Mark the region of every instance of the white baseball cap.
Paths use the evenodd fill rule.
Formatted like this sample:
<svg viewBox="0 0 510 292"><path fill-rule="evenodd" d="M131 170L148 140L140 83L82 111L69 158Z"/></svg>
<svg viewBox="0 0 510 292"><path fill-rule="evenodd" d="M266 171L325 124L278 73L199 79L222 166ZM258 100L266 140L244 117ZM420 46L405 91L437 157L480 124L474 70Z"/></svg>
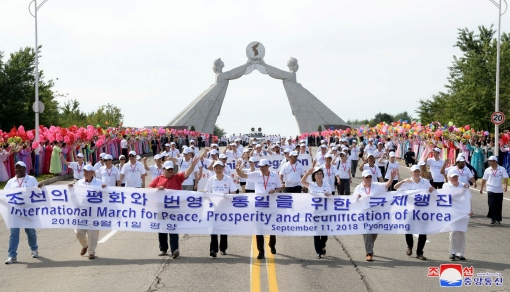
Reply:
<svg viewBox="0 0 510 292"><path fill-rule="evenodd" d="M488 161L492 161L490 160L495 161L497 162L498 160L499 159L495 156L490 156L488 159Z"/></svg>
<svg viewBox="0 0 510 292"><path fill-rule="evenodd" d="M15 165L15 166L19 166L18 165L26 168L26 164L22 161L18 161Z"/></svg>
<svg viewBox="0 0 510 292"><path fill-rule="evenodd" d="M268 159L261 159L259 162L259 167L262 166L266 166L270 165L270 163Z"/></svg>
<svg viewBox="0 0 510 292"><path fill-rule="evenodd" d="M170 145L171 144L167 143L163 146L168 147L170 147Z"/></svg>
<svg viewBox="0 0 510 292"><path fill-rule="evenodd" d="M176 145L176 143L175 142L171 142L170 145Z"/></svg>
<svg viewBox="0 0 510 292"><path fill-rule="evenodd" d="M193 151L190 147L186 147L185 149L184 147L183 154L188 154L193 152Z"/></svg>
<svg viewBox="0 0 510 292"><path fill-rule="evenodd" d="M130 150L129 155L136 155L136 152L135 151L131 151Z"/></svg>
<svg viewBox="0 0 510 292"><path fill-rule="evenodd" d="M436 147L436 148L433 149L434 152L440 153L441 151L441 149Z"/></svg>
<svg viewBox="0 0 510 292"><path fill-rule="evenodd" d="M160 154L160 158L162 158L167 156L170 155L165 152L163 152Z"/></svg>
<svg viewBox="0 0 510 292"><path fill-rule="evenodd" d="M335 157L331 154L327 154L323 157L328 158L333 158Z"/></svg>
<svg viewBox="0 0 510 292"><path fill-rule="evenodd" d="M372 176L372 172L369 170L364 170L362 173L362 177Z"/></svg>
<svg viewBox="0 0 510 292"><path fill-rule="evenodd" d="M210 154L213 155L217 155L218 153L219 152L215 149L214 149L210 151Z"/></svg>
<svg viewBox="0 0 510 292"><path fill-rule="evenodd" d="M461 156L462 157L457 157L456 162L465 162L465 158Z"/></svg>
<svg viewBox="0 0 510 292"><path fill-rule="evenodd" d="M261 144L256 144L255 148L256 147L257 148L261 147Z"/></svg>
<svg viewBox="0 0 510 292"><path fill-rule="evenodd" d="M257 161L254 157L250 157L249 160L249 162L257 162Z"/></svg>
<svg viewBox="0 0 510 292"><path fill-rule="evenodd" d="M323 144L319 146L322 148L326 148L327 150L328 146L327 145Z"/></svg>
<svg viewBox="0 0 510 292"><path fill-rule="evenodd" d="M426 162L424 161L419 161L418 164L420 166L426 165Z"/></svg>
<svg viewBox="0 0 510 292"><path fill-rule="evenodd" d="M219 157L219 159L227 159L228 158L227 155L223 154L220 154Z"/></svg>
<svg viewBox="0 0 510 292"><path fill-rule="evenodd" d="M389 157L395 157L396 156L394 152L390 152L389 155Z"/></svg>
<svg viewBox="0 0 510 292"><path fill-rule="evenodd" d="M291 156L298 156L299 155L297 151L292 151L288 154Z"/></svg>
<svg viewBox="0 0 510 292"><path fill-rule="evenodd" d="M174 165L172 161L167 161L163 164L163 168L168 169L174 169Z"/></svg>
<svg viewBox="0 0 510 292"><path fill-rule="evenodd" d="M293 152L291 150L287 148L288 149L286 149L282 152L287 153Z"/></svg>
<svg viewBox="0 0 510 292"><path fill-rule="evenodd" d="M369 138L368 141L374 141L374 139L373 138Z"/></svg>
<svg viewBox="0 0 510 292"><path fill-rule="evenodd" d="M213 164L213 168L218 165L222 166L223 167L224 166L223 162L219 161L215 161Z"/></svg>
<svg viewBox="0 0 510 292"><path fill-rule="evenodd" d="M417 170L421 170L419 165L412 165L411 170L411 172L413 172Z"/></svg>
<svg viewBox="0 0 510 292"><path fill-rule="evenodd" d="M160 159L163 157L161 155L157 154L154 156L154 160Z"/></svg>
<svg viewBox="0 0 510 292"><path fill-rule="evenodd" d="M92 165L88 164L84 166L83 169L85 171L95 171L94 167Z"/></svg>
<svg viewBox="0 0 510 292"><path fill-rule="evenodd" d="M448 177L459 176L460 176L460 175L459 171L455 168L451 169L448 172Z"/></svg>
<svg viewBox="0 0 510 292"><path fill-rule="evenodd" d="M77 156L78 158L82 158L85 156L81 153L78 153Z"/></svg>
<svg viewBox="0 0 510 292"><path fill-rule="evenodd" d="M108 154L105 153L102 153L98 156L100 156L100 158L105 158L103 157Z"/></svg>
<svg viewBox="0 0 510 292"><path fill-rule="evenodd" d="M243 152L244 153L250 152L250 150L248 149L244 149Z"/></svg>
<svg viewBox="0 0 510 292"><path fill-rule="evenodd" d="M194 143L194 140L192 139L188 142L190 143Z"/></svg>
<svg viewBox="0 0 510 292"><path fill-rule="evenodd" d="M112 155L108 154L104 156L103 159L104 160L113 160L113 159Z"/></svg>

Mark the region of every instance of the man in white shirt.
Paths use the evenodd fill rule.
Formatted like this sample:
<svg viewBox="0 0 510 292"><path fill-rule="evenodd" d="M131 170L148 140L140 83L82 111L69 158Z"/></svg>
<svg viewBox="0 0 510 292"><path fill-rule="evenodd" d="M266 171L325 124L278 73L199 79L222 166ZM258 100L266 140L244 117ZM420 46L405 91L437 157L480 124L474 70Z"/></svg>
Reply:
<svg viewBox="0 0 510 292"><path fill-rule="evenodd" d="M163 167L162 157L158 154L154 156L155 165L148 166L147 163L147 157L144 157L143 159L143 163L145 170L151 174L151 181L155 179L157 177L163 174Z"/></svg>
<svg viewBox="0 0 510 292"><path fill-rule="evenodd" d="M224 150L224 154L226 154L228 158L232 158L237 160L239 158L242 156L242 152L240 152L237 148L237 144L235 143L233 143L229 146L231 146L231 150L225 151ZM227 149L226 147L225 150Z"/></svg>
<svg viewBox="0 0 510 292"><path fill-rule="evenodd" d="M241 145L241 140L242 139L238 138L236 139L235 140L236 147L238 151L238 152L243 153L244 148L242 144Z"/></svg>
<svg viewBox="0 0 510 292"><path fill-rule="evenodd" d="M373 154L377 148L373 143L374 139L373 138L369 138L368 140L368 144L365 146L364 150L366 155Z"/></svg>
<svg viewBox="0 0 510 292"><path fill-rule="evenodd" d="M385 172L384 181L387 182L390 178L390 174L393 169L397 169L397 174L394 179L388 191L395 191L394 185L397 183L400 178L398 173L400 165L399 164L396 160L394 151L388 153L384 153L382 157L378 160L379 164L383 164L384 166Z"/></svg>
<svg viewBox="0 0 510 292"><path fill-rule="evenodd" d="M254 149L252 151L250 156L252 156L259 159L265 156L267 156L267 153L263 151L262 150L262 145L260 144L256 144Z"/></svg>
<svg viewBox="0 0 510 292"><path fill-rule="evenodd" d="M76 236L82 246L80 253L81 257L88 251L89 254L88 259L95 259L95 249L96 249L99 237L99 230L81 229L76 229ZM90 165L86 165L83 170L84 170L84 178L79 180L75 183L72 183L67 186L71 187L75 186L88 187L94 187L98 188L102 187L106 187L106 185L103 185L102 181L94 177L95 169Z"/></svg>
<svg viewBox="0 0 510 292"><path fill-rule="evenodd" d="M78 153L77 156L77 162L70 162L66 161L65 157L61 154L63 160L66 165L73 170L73 172L74 182L78 181L78 180L83 178L83 168L85 165L84 160L84 156L82 153Z"/></svg>
<svg viewBox="0 0 510 292"><path fill-rule="evenodd" d="M102 153L99 155L100 159L94 166L95 173L96 172L98 172L96 171L100 169L99 168L105 165L103 160L105 155L106 155L106 153ZM101 177L95 177L98 178L100 181L101 179Z"/></svg>
<svg viewBox="0 0 510 292"><path fill-rule="evenodd" d="M143 188L145 187L145 183L146 171L142 163L136 160L136 155L137 155L135 151L130 151L128 156L129 158L129 162L125 163L121 171L120 179L122 182L125 176L126 179L125 187Z"/></svg>
<svg viewBox="0 0 510 292"><path fill-rule="evenodd" d="M378 141L377 148L373 153L376 160L376 164L379 168L381 171L382 178L383 176L384 178L386 173L385 170L385 161L379 162L380 158L384 156L386 152L384 148L383 147L383 143Z"/></svg>
<svg viewBox="0 0 510 292"><path fill-rule="evenodd" d="M382 175L379 168L375 163L375 158L373 154L368 154L367 159L363 159L363 163L360 165L359 170L362 172L366 170L368 170L372 172L371 178L372 177L372 182L382 182L383 180Z"/></svg>
<svg viewBox="0 0 510 292"><path fill-rule="evenodd" d="M474 188L478 187L474 178L473 174L470 169L467 168L465 160L463 156L459 156L456 160L456 164L448 168L441 172L447 179L446 175L449 171L456 168L460 175L458 179L461 183L465 184L470 185L470 181L473 185L474 183Z"/></svg>
<svg viewBox="0 0 510 292"><path fill-rule="evenodd" d="M101 177L101 182L102 180L103 187L108 186L120 186L120 172L117 168L113 166L113 159L112 155L108 154L103 157L105 165L97 170L95 173L96 173L96 177Z"/></svg>
<svg viewBox="0 0 510 292"><path fill-rule="evenodd" d="M247 182L251 182L254 183L255 193L260 194L273 194L280 191L282 186L277 174L270 170L270 164L269 160L265 159L261 159L259 162L259 171L244 173L242 164L240 164L236 170L237 174L240 178L245 178ZM257 235L256 238L259 254L256 259L262 259L265 257L264 242L264 235ZM271 250L271 254L276 254L275 243L276 245L276 238L274 235L270 235L269 243L268 244Z"/></svg>
<svg viewBox="0 0 510 292"><path fill-rule="evenodd" d="M26 165L23 161L18 161L15 165L15 177L9 179L4 187L4 190L20 188L32 187L36 187L40 188L44 187L42 183L38 183L35 177L26 174ZM11 228L10 231L9 243L8 252L8 257L4 264L11 264L17 262L17 249L19 244L20 228ZM31 256L36 259L39 256L38 252L38 248L36 230L33 228L25 228L25 232L27 235L28 240L28 244L31 250Z"/></svg>
<svg viewBox="0 0 510 292"><path fill-rule="evenodd" d="M358 162L360 150L356 143L356 140L352 140L352 143L350 147L349 146L350 155L349 157L351 161L351 171L352 177L355 177L356 171L358 164Z"/></svg>
<svg viewBox="0 0 510 292"><path fill-rule="evenodd" d="M444 178L443 174L446 167L447 161L444 160L440 158L440 154L441 150L437 147L433 149L433 153L434 157L432 158L427 159L426 163L429 165L430 170L433 182L432 181L432 186L437 189L443 188L442 187L444 183Z"/></svg>
<svg viewBox="0 0 510 292"><path fill-rule="evenodd" d="M299 154L295 151L291 151L289 154L289 161L283 164L281 168L279 173L281 182L284 187L284 193L301 193L302 189L301 179L305 172L302 165L296 160Z"/></svg>
<svg viewBox="0 0 510 292"><path fill-rule="evenodd" d="M429 181L421 177L421 171L419 165L413 165L411 168L411 173L412 177L399 182L394 185L394 189L399 190L426 190L430 193L436 190L431 185ZM426 257L423 256L423 251L427 238L427 234L420 234L418 237L418 241L416 253L417 254L416 258L422 260L426 260ZM405 236L407 245L407 249L406 254L411 257L414 243L413 234L406 234Z"/></svg>
<svg viewBox="0 0 510 292"><path fill-rule="evenodd" d="M319 165L319 166L322 170L324 174L324 181L331 187L331 191L332 195L335 195L335 182L336 180L339 185L340 183L340 179L338 171L336 167L332 165L333 158L333 154L326 154L325 157L326 161L325 164Z"/></svg>
<svg viewBox="0 0 510 292"><path fill-rule="evenodd" d="M205 193L226 194L235 194L237 190L237 187L233 181L232 178L224 174L224 169L226 166L220 161L215 161L213 167L215 174L209 178L206 184L205 189ZM220 243L218 244L218 234L211 234L210 251L210 256L214 258L217 257L218 247L222 255L227 255L226 250L228 247L228 239L227 235L220 235Z"/></svg>
<svg viewBox="0 0 510 292"><path fill-rule="evenodd" d="M183 151L183 157L177 158L179 159L171 158L171 159L179 168L179 172L185 172L192 165L194 153L192 149L186 146ZM182 190L195 191L197 190L199 177L199 172L200 170L198 165L195 165L192 173L182 184Z"/></svg>
<svg viewBox="0 0 510 292"><path fill-rule="evenodd" d="M502 220L502 214L503 192L507 192L508 182L508 174L505 168L498 165L498 160L496 156L490 156L488 159L489 166L484 172L481 186L480 190L480 194L482 194L485 185L487 184L487 192L489 211L487 215L488 218L491 218L491 223L492 225L496 224L500 225Z"/></svg>
<svg viewBox="0 0 510 292"><path fill-rule="evenodd" d="M170 157L180 158L180 154L179 149L176 148L176 144L175 142L171 142L170 144L170 148L167 152L167 155Z"/></svg>
<svg viewBox="0 0 510 292"><path fill-rule="evenodd" d="M315 156L315 160L316 160L318 165L320 165L325 164L326 160L325 159L325 155L327 154L328 146L324 144L321 144L323 145L319 146L319 150Z"/></svg>

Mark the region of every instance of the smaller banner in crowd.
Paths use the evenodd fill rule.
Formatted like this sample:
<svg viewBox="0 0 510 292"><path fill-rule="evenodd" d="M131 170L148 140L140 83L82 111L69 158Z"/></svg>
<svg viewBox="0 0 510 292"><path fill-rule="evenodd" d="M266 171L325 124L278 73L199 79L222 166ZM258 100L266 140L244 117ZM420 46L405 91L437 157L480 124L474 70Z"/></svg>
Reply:
<svg viewBox="0 0 510 292"><path fill-rule="evenodd" d="M367 197L359 198L352 196L313 196L309 194L288 194L284 193L224 195L185 191L114 187L109 188L69 187L61 185L38 188L11 189L0 191L0 212L8 228L61 228L202 234L250 235L257 234L295 236L364 234L368 233L391 234L429 234L451 231L466 231L470 213L470 195L468 189L441 189L429 194L426 190L387 192Z"/></svg>
<svg viewBox="0 0 510 292"><path fill-rule="evenodd" d="M261 156L263 157L253 156L258 161L262 159L268 159L271 167L270 170L274 171L278 173L284 161L283 160L282 156L274 155ZM236 167L239 160L230 157L227 161L227 166L230 170L230 175L233 180L240 190L239 178L236 173ZM204 191L207 181L210 177L214 175L214 171L210 171L204 168L202 170L202 175L199 181L197 191ZM312 157L308 154L300 154L298 157L298 162L302 164L305 172L309 170L312 165ZM255 171L259 170L258 162L257 161L255 164ZM311 176L307 179L311 182Z"/></svg>

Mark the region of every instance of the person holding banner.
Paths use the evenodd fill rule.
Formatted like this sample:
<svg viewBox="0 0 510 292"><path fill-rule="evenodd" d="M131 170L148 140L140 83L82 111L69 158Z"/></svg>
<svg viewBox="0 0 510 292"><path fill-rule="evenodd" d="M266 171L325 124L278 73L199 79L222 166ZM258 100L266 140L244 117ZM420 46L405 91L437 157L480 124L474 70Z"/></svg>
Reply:
<svg viewBox="0 0 510 292"><path fill-rule="evenodd" d="M136 156L137 156L135 151L129 151L129 163L125 163L121 171L120 180L123 181L126 176L126 180L125 187L144 188L145 186L145 181L146 171L142 163L136 160Z"/></svg>
<svg viewBox="0 0 510 292"><path fill-rule="evenodd" d="M421 177L421 171L420 166L414 164L411 168L411 178L406 179L399 182L394 185L395 190L426 190L430 193L436 189L430 184L429 180L425 179ZM419 234L417 247L416 254L417 254L416 258L422 260L426 260L426 257L423 256L423 251L427 238L427 234ZM411 257L414 243L413 234L406 234L405 237L407 245L407 249L406 254Z"/></svg>
<svg viewBox="0 0 510 292"><path fill-rule="evenodd" d="M4 187L4 190L10 189L31 187L35 187L42 188L44 185L38 182L36 178L27 174L26 173L26 164L22 161L18 161L15 165L15 177L9 179ZM8 257L4 264L11 264L17 262L17 249L19 244L20 228L11 228L10 233L8 251ZM31 256L36 259L39 255L38 252L38 248L36 230L33 228L25 228L25 232L27 235L28 243L30 247L31 251Z"/></svg>
<svg viewBox="0 0 510 292"><path fill-rule="evenodd" d="M103 184L103 187L108 186L120 186L120 172L117 168L113 166L113 162L112 164L113 159L112 155L108 154L106 155L105 155L103 159L105 163L105 166L101 167L95 172L96 176L96 177L100 177Z"/></svg>
<svg viewBox="0 0 510 292"><path fill-rule="evenodd" d="M352 178L350 170L351 164L348 163L347 159L347 155L344 151L340 151L339 156L340 154L340 161L339 159L336 169L338 178L337 190L338 188L338 195L350 195L350 185L352 182Z"/></svg>
<svg viewBox="0 0 510 292"><path fill-rule="evenodd" d="M323 168L319 167L311 167L305 174L302 178L301 183L308 189L308 193L318 195L330 196L332 194L332 190L331 185L324 181L324 175ZM314 236L314 244L315 250L317 254L316 258L321 259L326 253L326 243L328 239L328 236ZM306 180L311 173L312 183L308 183ZM329 158L326 159L329 160Z"/></svg>
<svg viewBox="0 0 510 292"><path fill-rule="evenodd" d="M373 183L378 182L382 182L382 176L381 172L379 168L375 163L375 158L374 154L373 154L368 153L366 161L365 159L363 159L363 163L360 165L359 170L362 172L366 170L371 171L372 175L371 175Z"/></svg>
<svg viewBox="0 0 510 292"><path fill-rule="evenodd" d="M301 179L304 174L304 170L302 165L297 159L299 154L295 151L291 151L289 154L289 161L282 165L279 173L282 186L284 186L284 193L301 193L302 190Z"/></svg>
<svg viewBox="0 0 510 292"><path fill-rule="evenodd" d="M244 173L242 164L239 164L236 169L237 175L241 178L245 178L249 182L254 182L255 194L273 194L280 191L282 186L278 177L277 173L270 170L270 164L269 160L265 159L261 159L259 162L259 171L253 171L246 173ZM259 253L256 259L262 259L265 257L264 242L264 235L256 235L257 247ZM268 244L271 250L271 254L276 254L276 239L275 235L270 235L269 243ZM250 166L253 167L254 163ZM249 159L251 160L253 157Z"/></svg>
<svg viewBox="0 0 510 292"><path fill-rule="evenodd" d="M335 196L334 185L335 187L335 182L336 180L339 185L340 183L340 178L338 174L338 170L332 164L333 159L333 155L331 154L326 154L325 156L326 160L325 164L319 166L322 170L324 179L328 184L331 188L331 194ZM312 177L312 182L313 180L313 175ZM312 169L313 171L313 168L309 168ZM304 184L303 185L306 187Z"/></svg>
<svg viewBox="0 0 510 292"><path fill-rule="evenodd" d="M464 256L465 246L465 232L459 231L451 231L449 234L450 243L449 250L450 255L449 259L452 261L458 260L467 260ZM448 181L447 186L451 188L469 188L469 183L459 182L461 175L457 168L453 168L448 171ZM469 195L470 205L471 203L471 195L468 191L463 193ZM469 216L473 216L472 207L471 206Z"/></svg>
<svg viewBox="0 0 510 292"><path fill-rule="evenodd" d="M391 178L387 183L373 182L373 176L374 172L370 170L363 170L362 175L363 181L354 189L353 195L358 198L376 195L382 193L386 192L389 187L390 187L392 182L398 171L399 170L395 169L391 173ZM364 241L365 245L366 255L366 261L373 261L373 251L374 243L377 237L377 234L363 234Z"/></svg>
<svg viewBox="0 0 510 292"><path fill-rule="evenodd" d="M213 165L213 169L215 174L209 178L206 184L205 189L205 193L226 194L236 194L237 190L237 187L231 177L226 175L223 170L227 167L222 161L215 161ZM228 239L227 235L220 235L220 241L218 245L218 234L211 234L210 251L210 257L217 258L218 246L220 251L221 255L227 255L226 250L228 247Z"/></svg>
<svg viewBox="0 0 510 292"><path fill-rule="evenodd" d="M95 259L95 249L96 249L99 237L99 230L75 229L76 236L82 246L80 253L82 257L88 251L89 254L88 259ZM86 165L83 170L84 170L84 178L79 180L75 183L68 184L68 187L78 186L91 187L101 187L103 188L107 186L100 180L93 176L96 174L95 168L91 165Z"/></svg>
<svg viewBox="0 0 510 292"><path fill-rule="evenodd" d="M163 165L163 175L159 176L152 180L148 187L149 188L156 188L159 190L169 189L172 190L182 190L182 185L185 180L192 174L197 164L200 160L198 156L192 160L190 167L186 168L186 172L181 172L174 175L174 163L171 161L166 161ZM172 258L176 258L180 255L178 243L179 243L179 238L178 234L169 233L158 233L159 246L160 252L159 256L163 256L167 254L168 248L169 246L168 241L168 236L170 241L170 249Z"/></svg>
<svg viewBox="0 0 510 292"><path fill-rule="evenodd" d="M487 184L487 193L489 210L487 216L489 218L491 218L491 223L492 225L496 224L501 225L502 215L503 192L507 192L508 182L508 174L505 168L498 165L498 160L496 156L490 156L488 159L489 167L484 171L482 183L480 189L480 194L482 194L485 185ZM504 180L504 189L503 186L503 178Z"/></svg>

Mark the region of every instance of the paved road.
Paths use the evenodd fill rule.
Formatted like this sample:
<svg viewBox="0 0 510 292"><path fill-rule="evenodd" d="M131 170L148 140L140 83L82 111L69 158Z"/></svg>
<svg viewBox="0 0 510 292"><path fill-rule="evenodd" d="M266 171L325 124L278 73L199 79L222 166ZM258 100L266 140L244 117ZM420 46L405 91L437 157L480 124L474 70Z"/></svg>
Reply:
<svg viewBox="0 0 510 292"><path fill-rule="evenodd" d="M100 242L96 252L98 257L94 260L78 255L81 248L72 229L38 229L38 238L40 257L36 259L31 258L25 235L21 236L17 265L0 265L1 291L215 291L427 291L440 291L438 278L427 278L428 267L435 267L448 262L448 233L429 235L425 250L426 262L405 255L406 245L404 235L380 235L376 241L374 262L366 262L362 235L330 237L327 246L327 257L316 260L312 237L277 237L277 254L262 261L254 259L257 253L252 236L229 236L228 255L213 259L208 256L209 235L180 234L181 257L174 259L159 256L157 234L132 232L100 232ZM488 291L510 291L510 195L505 193L503 226L489 226L489 219L485 217L487 210L486 196L473 191L473 210L475 214L471 219L466 237L467 246L465 255L468 260L462 264L475 267L475 272L501 272L507 282L503 287L474 287L461 289ZM9 233L1 219L0 226L0 253L6 258ZM402 167L401 174L406 178L409 174L409 169ZM353 185L359 184L360 179L355 177Z"/></svg>

